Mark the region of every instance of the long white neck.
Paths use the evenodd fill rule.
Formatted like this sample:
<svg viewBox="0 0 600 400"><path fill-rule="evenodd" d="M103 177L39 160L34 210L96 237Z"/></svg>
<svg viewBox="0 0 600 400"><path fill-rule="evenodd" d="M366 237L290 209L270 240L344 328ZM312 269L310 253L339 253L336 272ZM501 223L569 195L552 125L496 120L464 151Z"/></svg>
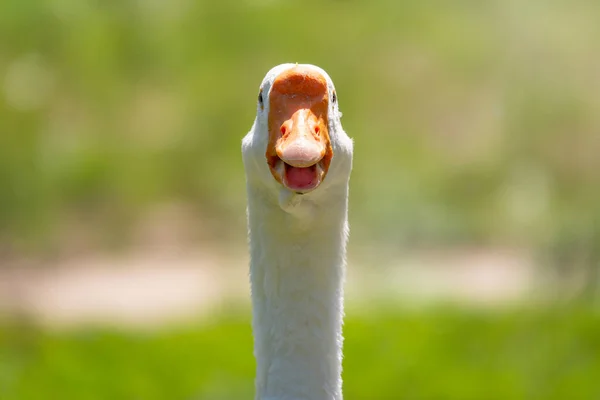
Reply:
<svg viewBox="0 0 600 400"><path fill-rule="evenodd" d="M345 273L345 256L348 231L347 214L347 187L332 188L326 204L310 204L303 196L290 195L288 199L271 199L248 186L248 216L250 236L250 272L252 295L255 354L257 363L256 400L304 399L309 400L342 400L341 364L342 354L343 285ZM281 206L286 200L291 210L284 211Z"/></svg>

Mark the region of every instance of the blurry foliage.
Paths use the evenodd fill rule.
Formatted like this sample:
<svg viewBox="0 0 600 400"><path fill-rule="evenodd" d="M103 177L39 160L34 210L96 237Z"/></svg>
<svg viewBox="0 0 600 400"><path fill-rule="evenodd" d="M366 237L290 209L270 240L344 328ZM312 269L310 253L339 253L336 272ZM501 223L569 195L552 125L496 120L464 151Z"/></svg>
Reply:
<svg viewBox="0 0 600 400"><path fill-rule="evenodd" d="M63 246L63 232L77 226L102 245L126 242L132 226L159 204L175 201L190 204L194 211L190 221L204 221L205 215L216 216L215 226L244 238L245 189L239 142L253 121L257 88L267 69L282 62L310 62L324 67L336 82L346 130L356 141L355 167L351 184L351 215L354 241L373 239L385 244L488 243L539 247L561 237L561 221L600 214L600 108L599 85L600 53L595 50L600 31L598 2L579 0L571 2L499 0L486 2L460 1L383 1L370 3L342 1L292 3L260 0L242 2L176 1L4 0L0 4L0 235L2 247L41 251Z"/></svg>
<svg viewBox="0 0 600 400"><path fill-rule="evenodd" d="M458 311L450 309L431 310L420 314L380 311L367 317L350 316L345 324L344 393L346 399L480 399L501 400L520 399L535 400L594 399L600 397L597 378L600 373L600 326L595 311L571 308L541 311L506 312L501 314ZM4 400L32 400L53 398L87 400L230 399L253 398L254 363L249 320L230 318L207 326L189 327L150 333L124 333L103 329L79 329L69 332L40 331L27 325L5 324L0 330L0 397Z"/></svg>

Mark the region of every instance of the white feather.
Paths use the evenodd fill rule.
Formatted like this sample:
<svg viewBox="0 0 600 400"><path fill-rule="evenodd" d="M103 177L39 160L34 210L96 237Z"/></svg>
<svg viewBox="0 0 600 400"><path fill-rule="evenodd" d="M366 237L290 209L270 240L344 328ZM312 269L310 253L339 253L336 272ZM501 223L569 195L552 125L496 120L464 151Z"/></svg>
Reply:
<svg viewBox="0 0 600 400"><path fill-rule="evenodd" d="M342 400L341 364L342 350L343 289L348 228L347 214L348 200L348 185L352 163L353 144L342 128L337 102L330 101L328 126L333 155L327 176L319 187L310 193L301 195L291 192L276 181L270 173L265 156L268 139L267 117L269 112L269 93L274 80L280 73L296 65L283 64L269 70L261 85L264 107L257 106L257 115L251 130L243 139L242 150L247 181L251 292L253 309L254 354L257 362L256 399L263 400L305 399L310 400ZM326 78L330 95L335 90L331 80L326 72L315 66L308 66L318 71Z"/></svg>

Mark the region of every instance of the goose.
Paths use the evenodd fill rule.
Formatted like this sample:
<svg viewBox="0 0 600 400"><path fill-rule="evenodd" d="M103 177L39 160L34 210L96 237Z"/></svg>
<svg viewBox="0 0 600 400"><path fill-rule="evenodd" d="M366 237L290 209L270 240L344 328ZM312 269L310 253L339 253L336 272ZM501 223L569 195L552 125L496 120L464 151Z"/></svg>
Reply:
<svg viewBox="0 0 600 400"><path fill-rule="evenodd" d="M342 357L343 287L346 265L346 248L349 231L347 215L349 182L352 166L353 142L343 130L336 92L332 80L322 68L308 64L282 64L271 69L262 80L258 96L256 117L252 127L242 141L242 155L246 177L252 323L256 364L255 400L305 399L310 400L342 400Z"/></svg>

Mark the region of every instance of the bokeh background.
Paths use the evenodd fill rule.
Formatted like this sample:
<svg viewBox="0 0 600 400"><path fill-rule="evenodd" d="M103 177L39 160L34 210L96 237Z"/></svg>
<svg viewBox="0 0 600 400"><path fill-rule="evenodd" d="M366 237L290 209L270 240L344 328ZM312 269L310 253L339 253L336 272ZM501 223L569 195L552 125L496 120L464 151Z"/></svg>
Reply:
<svg viewBox="0 0 600 400"><path fill-rule="evenodd" d="M244 176L239 143L253 122L258 85L269 68L283 62L315 63L327 70L336 84L345 130L356 140L350 204L351 235L345 334L344 388L346 399L600 399L600 95L600 3L591 0L393 1L308 1L297 3L274 0L219 1L189 0L2 0L0 7L0 399L252 399L254 370L248 299Z"/></svg>

